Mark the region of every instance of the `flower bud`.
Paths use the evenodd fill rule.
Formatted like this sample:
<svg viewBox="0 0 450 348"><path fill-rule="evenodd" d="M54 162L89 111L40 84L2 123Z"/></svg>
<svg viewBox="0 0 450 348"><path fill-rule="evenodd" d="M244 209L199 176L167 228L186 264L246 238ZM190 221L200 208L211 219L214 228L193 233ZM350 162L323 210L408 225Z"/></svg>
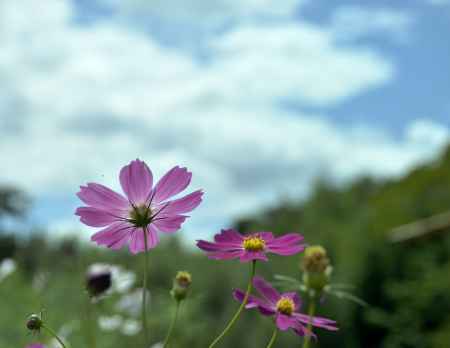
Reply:
<svg viewBox="0 0 450 348"><path fill-rule="evenodd" d="M91 297L97 297L103 294L110 288L112 284L112 280L111 271L109 268L102 265L93 264L89 268L86 274L86 288L88 292Z"/></svg>
<svg viewBox="0 0 450 348"><path fill-rule="evenodd" d="M27 322L26 323L27 328L31 331L38 331L42 328L43 322L41 318L38 314L31 314L28 318Z"/></svg>
<svg viewBox="0 0 450 348"><path fill-rule="evenodd" d="M191 274L185 271L179 271L176 276L173 282L173 286L171 292L170 292L172 297L178 302L182 301L187 297L192 280Z"/></svg>
<svg viewBox="0 0 450 348"><path fill-rule="evenodd" d="M321 292L325 286L329 284L329 280L332 270L326 251L322 246L311 246L306 248L304 256L302 262L301 266L304 272L303 277L303 281L312 294L316 294Z"/></svg>
<svg viewBox="0 0 450 348"><path fill-rule="evenodd" d="M302 267L304 272L313 273L320 273L325 272L330 263L325 249L321 246L310 246L305 249L305 251L302 263Z"/></svg>

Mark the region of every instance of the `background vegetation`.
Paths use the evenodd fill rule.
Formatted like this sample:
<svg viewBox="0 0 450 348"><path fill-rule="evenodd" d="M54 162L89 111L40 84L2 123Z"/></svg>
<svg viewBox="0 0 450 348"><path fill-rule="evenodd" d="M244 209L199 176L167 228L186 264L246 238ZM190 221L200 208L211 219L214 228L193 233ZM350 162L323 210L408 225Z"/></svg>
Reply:
<svg viewBox="0 0 450 348"><path fill-rule="evenodd" d="M243 217L234 224L242 231L271 230L277 233L296 231L303 233L309 243L324 245L328 250L334 266L333 281L354 284L354 293L370 304L364 308L347 301L326 297L320 309L320 314L337 319L341 330L337 333L320 332L316 347L449 348L450 337L450 228L441 227L435 231L396 243L392 241L392 228L450 210L450 147L439 159L418 168L405 177L382 182L369 178L362 178L344 187L337 187L324 180L319 180L306 201L287 201L253 216ZM45 307L47 322L57 330L72 329L68 337L74 347L85 347L86 323L85 319L86 299L83 282L86 266L95 262L110 262L136 272L140 284L143 258L131 256L127 251L117 253L69 240L54 242L42 233L33 234L30 238L23 238L20 231L12 231L3 222L0 237L0 260L13 257L18 263L18 270L0 282L0 348L17 348L40 338L30 337L25 328L25 317ZM173 304L168 293L176 270L189 270L193 276L192 296L183 305L180 321L174 334L173 347L206 347L238 305L231 299L231 288L245 286L248 272L246 263L209 261L200 252L182 246L176 238L170 238L151 253L150 278L151 304L150 315L152 343L163 340L173 309ZM223 347L264 347L271 335L271 321L252 312L246 312L233 332L223 342ZM260 264L259 273L271 278L276 273L300 277L298 257L272 257L270 263ZM0 222L23 211L28 201L20 192L3 188L0 197ZM118 329L111 332L102 331L97 327L98 347L139 347L140 335L126 336ZM112 295L94 306L95 315L109 316L115 314L119 295ZM299 338L290 332L279 337L278 347L300 347ZM130 314L120 313L124 318Z"/></svg>

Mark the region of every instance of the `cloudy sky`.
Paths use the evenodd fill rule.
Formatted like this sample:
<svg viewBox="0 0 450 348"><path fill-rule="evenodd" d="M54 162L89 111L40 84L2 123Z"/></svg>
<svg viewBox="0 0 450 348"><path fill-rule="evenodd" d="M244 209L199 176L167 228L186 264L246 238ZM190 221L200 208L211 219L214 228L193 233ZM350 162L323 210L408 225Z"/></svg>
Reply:
<svg viewBox="0 0 450 348"><path fill-rule="evenodd" d="M194 172L192 189L203 188L206 193L204 202L185 225L184 233L189 239L209 236L236 217L272 204L282 197L305 197L317 176L324 176L337 182L345 182L362 174L384 177L401 175L414 166L436 156L450 138L450 0L381 1L243 0L2 0L0 4L0 183L14 184L28 191L35 199L29 224L50 227L57 234L73 231L89 235L72 214L78 203L75 194L79 185L94 180L118 189L118 170L136 157L147 161L157 178L174 165L186 166Z"/></svg>

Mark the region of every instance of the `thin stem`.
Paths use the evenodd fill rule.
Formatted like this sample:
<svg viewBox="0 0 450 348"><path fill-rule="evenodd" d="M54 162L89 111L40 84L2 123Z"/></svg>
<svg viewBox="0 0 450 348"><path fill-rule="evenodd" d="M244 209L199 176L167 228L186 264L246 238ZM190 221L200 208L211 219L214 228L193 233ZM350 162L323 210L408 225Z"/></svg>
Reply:
<svg viewBox="0 0 450 348"><path fill-rule="evenodd" d="M273 334L270 341L269 342L266 348L271 348L273 345L276 339L278 332L278 330L276 326L273 333Z"/></svg>
<svg viewBox="0 0 450 348"><path fill-rule="evenodd" d="M181 301L177 301L175 312L175 314L172 320L169 328L165 339L164 341L163 348L164 348L168 347L169 341L174 328L178 317Z"/></svg>
<svg viewBox="0 0 450 348"><path fill-rule="evenodd" d="M65 344L63 342L53 330L44 324L42 324L42 328L46 330L50 335L54 337L63 348L66 348Z"/></svg>
<svg viewBox="0 0 450 348"><path fill-rule="evenodd" d="M95 316L92 310L91 306L93 306L93 302L92 304L89 298L88 298L86 302L86 316L87 318L86 323L88 338L87 336L88 342L88 346L91 348L96 348L96 340L95 331L96 325Z"/></svg>
<svg viewBox="0 0 450 348"><path fill-rule="evenodd" d="M307 334L304 339L303 348L309 348L310 343L312 334L312 327L313 317L315 313L315 307L316 302L315 301L315 297L311 296L310 299L308 307L308 313L309 319L307 327Z"/></svg>
<svg viewBox="0 0 450 348"><path fill-rule="evenodd" d="M143 284L142 307L142 319L144 335L144 345L147 346L148 344L148 330L146 313L147 305L146 299L147 289L147 285L148 263L148 250L147 229L145 228L143 229L144 233L144 248L145 246L144 255L144 267Z"/></svg>
<svg viewBox="0 0 450 348"><path fill-rule="evenodd" d="M209 348L211 348L215 346L225 335L231 328L235 323L243 310L248 301L248 299L252 290L253 283L253 279L255 274L256 265L256 261L254 259L252 262L251 269L251 273L247 288L244 299L243 300L239 308L233 317L225 328L222 332L209 346Z"/></svg>

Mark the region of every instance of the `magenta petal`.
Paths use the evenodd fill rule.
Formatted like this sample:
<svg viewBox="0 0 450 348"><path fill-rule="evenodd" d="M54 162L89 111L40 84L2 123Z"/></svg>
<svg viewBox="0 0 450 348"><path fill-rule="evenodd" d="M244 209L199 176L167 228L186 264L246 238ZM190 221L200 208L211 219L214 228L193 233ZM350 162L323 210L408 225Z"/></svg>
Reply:
<svg viewBox="0 0 450 348"><path fill-rule="evenodd" d="M277 313L275 320L276 324L276 325L279 329L284 331L292 327L296 327L295 320L291 317L281 313Z"/></svg>
<svg viewBox="0 0 450 348"><path fill-rule="evenodd" d="M221 230L220 234L216 234L214 237L214 240L219 243L220 242L228 243L237 245L241 246L244 239L244 237L235 230L233 229L228 229L226 230Z"/></svg>
<svg viewBox="0 0 450 348"><path fill-rule="evenodd" d="M269 251L275 254L286 256L293 255L303 251L306 247L304 245L284 246L277 246L275 247L270 244L267 247L267 251Z"/></svg>
<svg viewBox="0 0 450 348"><path fill-rule="evenodd" d="M255 276L253 282L253 284L256 290L266 299L270 302L270 303L275 305L278 300L279 300L281 296L276 289L275 289L267 282L261 277L257 276Z"/></svg>
<svg viewBox="0 0 450 348"><path fill-rule="evenodd" d="M80 207L76 209L75 215L80 216L80 221L89 226L94 227L103 227L120 220L122 218L115 216L113 214L91 207Z"/></svg>
<svg viewBox="0 0 450 348"><path fill-rule="evenodd" d="M250 295L247 303L245 307L245 308L249 309L254 308L258 308L262 315L269 316L275 315L276 311L273 307L272 309L269 304L267 304L262 300L254 296ZM233 295L236 300L242 303L243 300L245 296L245 294L242 290L238 289L233 290Z"/></svg>
<svg viewBox="0 0 450 348"><path fill-rule="evenodd" d="M267 261L268 261L268 259L264 252L260 251L261 252L244 251L240 259L241 262L246 262L254 260Z"/></svg>
<svg viewBox="0 0 450 348"><path fill-rule="evenodd" d="M225 252L219 251L215 252L211 252L207 254L209 259L225 260L237 258L241 256L242 252L241 250L236 250L238 251L223 251Z"/></svg>
<svg viewBox="0 0 450 348"><path fill-rule="evenodd" d="M118 239L117 235L122 233L120 231L126 231L130 236L133 226L126 222L116 222L99 231L91 236L91 240L97 242L97 244L101 244L106 245Z"/></svg>
<svg viewBox="0 0 450 348"><path fill-rule="evenodd" d="M275 247L278 246L283 246L297 244L301 242L304 238L301 234L295 233L289 233L274 239L270 244Z"/></svg>
<svg viewBox="0 0 450 348"><path fill-rule="evenodd" d="M336 326L336 322L332 320L326 318L320 317L312 317L312 325L318 327L326 329L332 331L337 331L338 329ZM299 313L294 313L295 318L301 322L305 324L308 324L311 319L311 317L307 315Z"/></svg>
<svg viewBox="0 0 450 348"><path fill-rule="evenodd" d="M105 186L99 184L93 183L88 183L87 186L80 186L80 191L76 194L83 202L90 206L104 210L125 210L129 207L129 202L121 195L112 190Z"/></svg>
<svg viewBox="0 0 450 348"><path fill-rule="evenodd" d="M142 161L136 159L129 164L125 166L121 169L119 177L122 188L124 192L128 198L132 203L137 205L142 204L146 202L149 196L153 183L153 176L148 166Z"/></svg>
<svg viewBox="0 0 450 348"><path fill-rule="evenodd" d="M153 223L157 228L159 230L166 233L172 233L177 231L181 228L181 224L184 222L187 217L186 216L178 215L179 216L167 217L159 219L156 219Z"/></svg>
<svg viewBox="0 0 450 348"><path fill-rule="evenodd" d="M168 171L159 181L155 187L155 191L154 200L157 203L164 201L169 198L183 191L189 184L191 180L192 174L191 172L188 172L186 168L181 168L177 166Z"/></svg>
<svg viewBox="0 0 450 348"><path fill-rule="evenodd" d="M129 246L129 250L134 254L145 251L144 229L140 228L135 228L132 234L131 239ZM154 248L159 242L159 238L158 233L155 227L150 224L147 229L147 242L148 250Z"/></svg>
<svg viewBox="0 0 450 348"><path fill-rule="evenodd" d="M168 206L162 212L163 215L175 215L184 214L189 212L196 208L202 201L203 192L200 189L187 195L181 198L168 202Z"/></svg>

